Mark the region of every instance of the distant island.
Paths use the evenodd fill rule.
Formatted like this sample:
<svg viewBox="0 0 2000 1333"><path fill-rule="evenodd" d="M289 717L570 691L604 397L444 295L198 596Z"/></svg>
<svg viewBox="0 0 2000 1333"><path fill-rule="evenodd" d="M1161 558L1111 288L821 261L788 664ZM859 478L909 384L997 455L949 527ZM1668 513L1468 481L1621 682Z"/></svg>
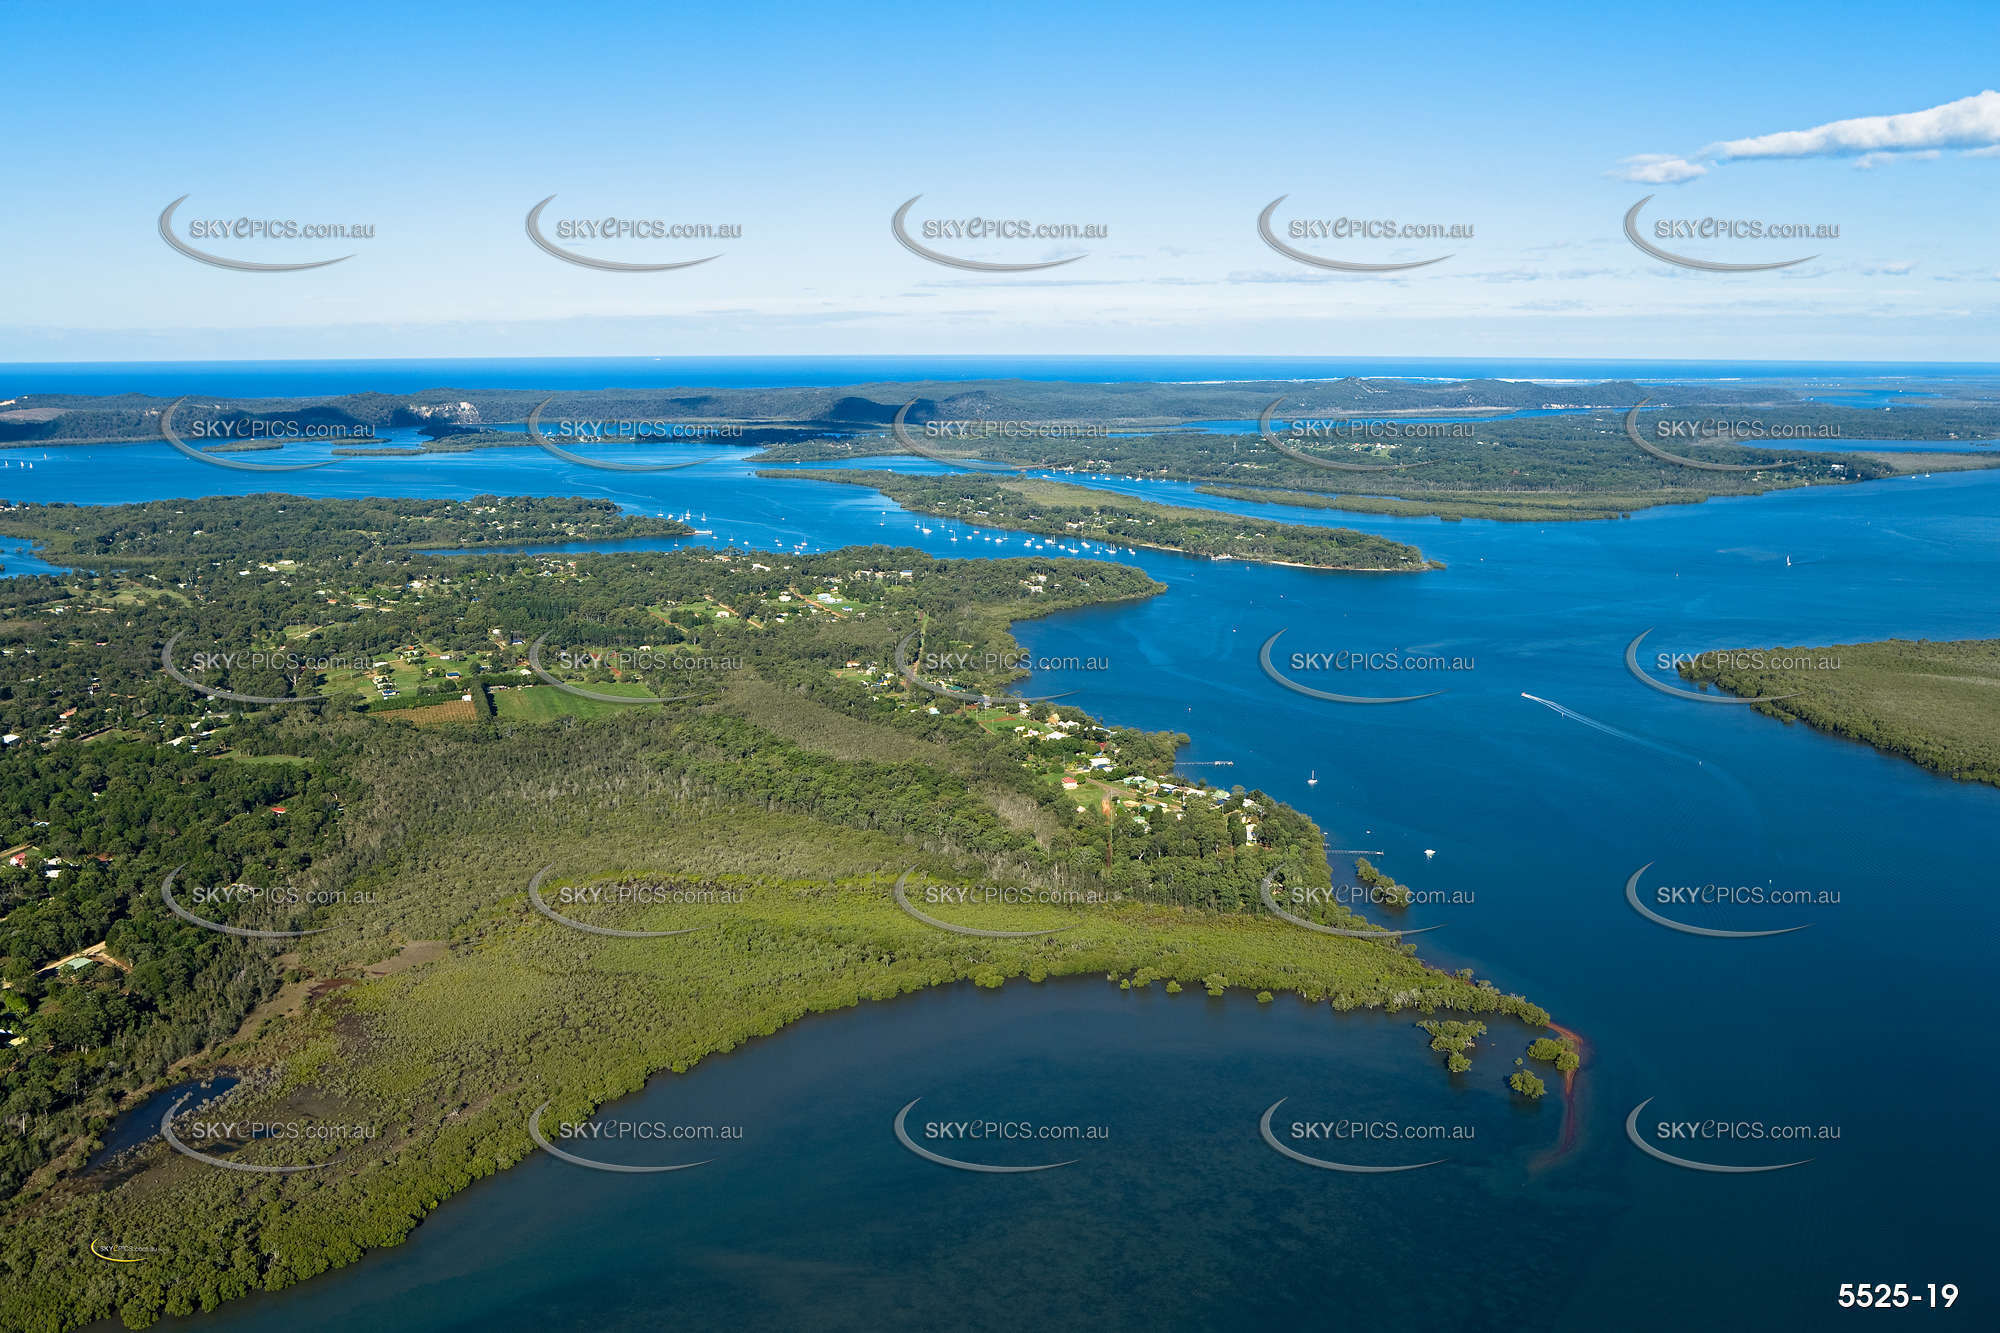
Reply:
<svg viewBox="0 0 2000 1333"><path fill-rule="evenodd" d="M1739 697L1776 696L1753 705L1757 712L1806 723L1820 730L1854 739L1954 779L2000 785L2000 639L1942 641L1896 639L1834 646L1729 650L1705 654L1678 669L1683 679L1715 686Z"/></svg>
<svg viewBox="0 0 2000 1333"><path fill-rule="evenodd" d="M1470 518L1522 522L1551 522L1628 517L1632 511L1662 504L1698 503L1709 496L1691 488L1665 498L1659 495L1541 491L1522 493L1462 491L1435 491L1418 500L1378 494L1343 494L1203 484L1198 493L1245 502L1395 517L1435 517L1452 522ZM1372 492L1379 483L1368 483Z"/></svg>
<svg viewBox="0 0 2000 1333"><path fill-rule="evenodd" d="M2000 466L2000 421L2000 405L1943 389L1878 409L1839 405L1775 384L1606 381L1588 384L1479 379L1442 382L1353 377L1313 381L1079 383L1012 379L882 382L825 387L615 389L572 391L437 388L404 395L374 393L267 399L31 394L0 401L0 449L158 441L163 413L176 402L174 427L208 453L332 441L337 456L387 465L409 455L534 446L521 425L540 408L548 441L561 447L685 446L695 458L713 449L741 450L769 463L842 462L910 453L891 425L901 413L908 434L943 425L951 439L978 439L977 456L1020 469L1190 482L1223 498L1383 515L1541 522L1622 518L1639 509L1809 485L1841 485L1916 473ZM1634 428L1692 465L1650 455L1627 434L1626 414L1645 404ZM1872 440L1948 445L1937 453L1855 446ZM385 439L389 430L416 431L423 442Z"/></svg>
<svg viewBox="0 0 2000 1333"><path fill-rule="evenodd" d="M1042 480L971 475L915 475L876 470L774 469L757 472L759 477L815 480L875 488L906 509L942 518L1066 539L1166 550L1189 555L1335 570L1415 571L1442 567L1408 544L1350 529L1283 524L1216 511L1190 509L1113 496L1089 487Z"/></svg>

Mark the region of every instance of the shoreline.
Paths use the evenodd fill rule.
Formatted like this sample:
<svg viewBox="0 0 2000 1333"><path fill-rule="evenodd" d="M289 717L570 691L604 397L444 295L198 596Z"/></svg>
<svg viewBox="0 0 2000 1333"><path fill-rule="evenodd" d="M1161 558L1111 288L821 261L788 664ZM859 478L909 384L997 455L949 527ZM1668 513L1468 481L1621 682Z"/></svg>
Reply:
<svg viewBox="0 0 2000 1333"><path fill-rule="evenodd" d="M1393 1020L1414 1007L1392 1008L1392 996L1421 992L1438 1013L1518 1017L1531 1026L1546 1013L1526 998L1485 991L1393 946L1394 932L1385 928L1381 955L1365 952L1375 941L1332 941L1290 930L1256 912L1223 912L1150 901L1121 909L1067 937L1062 951L1034 946L1002 951L924 939L914 946L951 973L941 984L967 980L989 987L1005 980L1083 979L1108 967L1134 989L1175 980L1187 990L1207 982L1245 993L1294 991L1318 1011L1360 1008ZM862 966L841 972L835 997L813 982L797 982L775 973L764 1004L743 1011L720 1007L700 1034L660 1034L631 1087L617 1068L570 1080L569 1096L596 1109L674 1069L683 1072L760 1036L776 1036L811 1015L940 988L940 979L911 972L875 973ZM429 1188L440 1205L475 1182L451 1179L454 1148L477 1146L503 1169L533 1155L532 1147L515 1143L514 1106L532 1084L496 1089L491 1114L479 1121L445 1121L399 1145L394 1158L406 1167L379 1166L378 1189ZM402 1242L435 1208L422 1209L406 1222L358 1204L339 1235L356 1257ZM39 1216L62 1222L74 1205L105 1209L108 1240L146 1242L131 1200L78 1192ZM808 928L814 904L800 900L791 874L766 873L771 890L764 927L779 931ZM268 1068L285 1062L288 1036L281 1033L258 1043L264 1049L214 1054L234 1068ZM465 985L504 961L504 956L455 958L438 960L448 971L431 973L434 985ZM897 953L913 948L892 907L856 893L852 905L891 925L870 924ZM369 1176L341 1174L342 1187L369 1193ZM392 1099L369 1114L390 1117L409 1114ZM1104 605L1141 604L1156 593L1109 598ZM193 1077L213 1077L221 1066L194 1061ZM425 1009L419 1004L401 1009L410 1022L422 1023ZM329 1267L346 1267L337 1251L318 1256ZM366 1078L368 1065L355 1062L345 1076ZM209 1271L197 1265L191 1281Z"/></svg>

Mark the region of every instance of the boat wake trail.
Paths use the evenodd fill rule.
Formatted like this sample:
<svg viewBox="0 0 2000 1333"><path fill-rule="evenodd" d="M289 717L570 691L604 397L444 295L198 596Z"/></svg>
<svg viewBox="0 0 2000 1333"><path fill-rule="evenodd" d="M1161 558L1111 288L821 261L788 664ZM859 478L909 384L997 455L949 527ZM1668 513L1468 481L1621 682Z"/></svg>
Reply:
<svg viewBox="0 0 2000 1333"><path fill-rule="evenodd" d="M1519 697L1530 700L1575 723L1580 723L1592 731L1602 731L1606 737L1615 737L1620 741L1629 741L1634 745L1641 745L1650 751L1689 763L1698 769L1706 769L1730 785L1737 785L1725 773L1721 773L1706 761L1697 758L1684 751L1676 751L1672 745L1661 745L1656 741L1649 741L1644 737L1634 737L1630 731L1621 731L1591 717L1586 717L1574 709L1565 709L1553 699L1546 699L1523 690Z"/></svg>
<svg viewBox="0 0 2000 1333"><path fill-rule="evenodd" d="M1604 734L1699 767L1733 797L1738 814L1756 812L1757 798L1741 781L1719 764L1713 764L1679 749L1613 727L1558 703L1523 691L1521 697L1545 706L1564 718L1575 721ZM1763 821L1754 819L1743 825L1753 845L1761 847L1764 839Z"/></svg>
<svg viewBox="0 0 2000 1333"><path fill-rule="evenodd" d="M1704 761L1677 749L1624 731L1601 722L1558 703L1523 691L1521 697L1543 705L1563 717L1580 723L1604 734L1705 767Z"/></svg>

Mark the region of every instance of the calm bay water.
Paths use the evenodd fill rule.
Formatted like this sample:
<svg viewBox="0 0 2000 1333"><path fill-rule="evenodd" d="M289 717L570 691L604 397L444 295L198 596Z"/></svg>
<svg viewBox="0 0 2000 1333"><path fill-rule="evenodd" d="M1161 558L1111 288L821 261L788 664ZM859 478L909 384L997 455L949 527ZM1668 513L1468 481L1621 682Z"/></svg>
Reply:
<svg viewBox="0 0 2000 1333"><path fill-rule="evenodd" d="M405 1245L308 1285L184 1325L206 1329L329 1329L362 1320L424 1333L502 1326L616 1330L659 1326L1012 1327L1038 1318L1116 1327L1254 1327L1276 1319L1417 1329L1820 1327L1842 1281L1957 1282L1959 1321L1979 1323L1992 1191L1995 1072L1979 1037L1997 914L1991 868L2000 795L1747 710L1668 699L1630 678L1620 654L1648 627L1646 651L1994 635L2000 570L2000 474L1936 476L1652 510L1623 521L1543 525L1370 518L1218 501L1176 484L1101 481L1107 489L1287 521L1355 526L1413 542L1449 568L1421 575L1350 575L1118 552L1170 586L1147 603L1064 613L1016 627L1034 654L1106 658L1109 670L1040 673L1023 692L1058 692L1114 723L1188 731L1191 774L1268 789L1417 889L1472 892L1473 901L1409 909L1423 956L1530 995L1590 1042L1571 1151L1547 1162L1567 1112L1558 1097L1518 1109L1499 1086L1527 1034L1501 1024L1466 1078L1448 1079L1407 1016L1339 1015L1295 1003L1120 992L1098 981L950 990L820 1018L650 1087L607 1115L744 1126L745 1138L699 1170L649 1178L600 1175L538 1157L448 1203ZM651 477L588 472L533 450L341 463L313 474L238 476L159 447L51 449L31 470L0 472L0 498L86 502L276 490L315 495L584 494L693 519L719 542L790 551L883 541L956 557L1018 554L1041 541L903 513L874 493L818 482L757 480L739 459ZM1078 1164L1028 1177L969 1176L918 1160L895 1144L889 1120L913 1096L944 1112L1109 1124L1110 1140L1063 1152ZM1280 1096L1313 1119L1353 1115L1478 1126L1445 1166L1375 1179L1321 1172L1281 1158L1257 1138L1256 1116ZM1282 629L1280 653L1399 650L1471 658L1472 668L1423 682L1448 694L1397 707L1344 707L1284 691L1258 669L1257 646ZM1652 881L1838 891L1839 904L1673 913L1700 925L1812 928L1752 941L1695 939L1644 921L1624 903L1625 877L1649 861ZM1668 1145L1687 1156L1745 1164L1815 1158L1796 1170L1726 1178L1646 1159L1624 1137L1626 1112L1651 1097L1644 1121L1712 1118L1838 1126L1832 1142ZM1412 693L1388 675L1308 684L1363 693Z"/></svg>

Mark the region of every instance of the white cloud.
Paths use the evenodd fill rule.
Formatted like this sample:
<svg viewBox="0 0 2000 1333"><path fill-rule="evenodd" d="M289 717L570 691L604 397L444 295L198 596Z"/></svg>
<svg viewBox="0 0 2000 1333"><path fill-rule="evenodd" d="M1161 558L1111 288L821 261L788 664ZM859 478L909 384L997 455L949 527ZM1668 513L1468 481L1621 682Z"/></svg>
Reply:
<svg viewBox="0 0 2000 1333"><path fill-rule="evenodd" d="M1924 160L1951 149L1977 156L2000 156L2000 91L1989 90L1921 111L1838 120L1808 129L1785 131L1713 143L1690 157L1647 153L1626 158L1613 175L1640 184L1676 184L1705 175L1712 164L1746 160L1853 157L1862 168L1899 160Z"/></svg>
<svg viewBox="0 0 2000 1333"><path fill-rule="evenodd" d="M1624 159L1619 168L1610 174L1620 179L1644 184L1677 184L1706 174L1708 167L1672 155L1662 154L1641 154Z"/></svg>
<svg viewBox="0 0 2000 1333"><path fill-rule="evenodd" d="M1939 149L1979 149L2000 145L2000 92L1990 90L1917 112L1847 119L1804 130L1786 131L1710 145L1701 155L1719 160L1843 156L1877 152L1908 152Z"/></svg>
<svg viewBox="0 0 2000 1333"><path fill-rule="evenodd" d="M1880 151L1866 153L1855 159L1854 165L1860 169L1868 169L1900 161L1926 161L1933 160L1941 156L1941 151L1932 149L1912 152L1898 152Z"/></svg>

